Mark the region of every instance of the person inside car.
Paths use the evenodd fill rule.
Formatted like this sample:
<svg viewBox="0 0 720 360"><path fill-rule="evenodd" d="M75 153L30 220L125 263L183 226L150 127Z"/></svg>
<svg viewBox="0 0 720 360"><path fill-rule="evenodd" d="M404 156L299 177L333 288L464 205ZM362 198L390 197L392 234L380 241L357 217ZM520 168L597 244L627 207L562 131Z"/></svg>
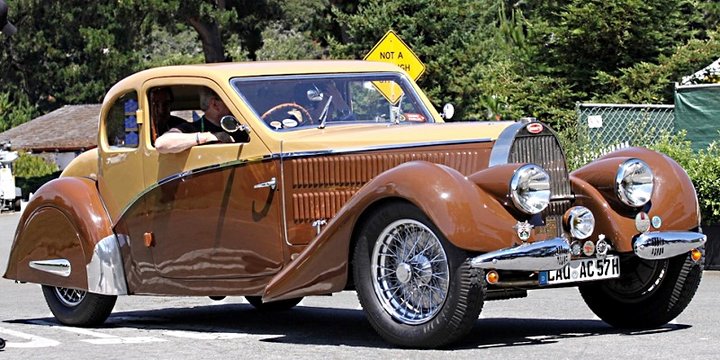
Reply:
<svg viewBox="0 0 720 360"><path fill-rule="evenodd" d="M194 122L185 122L170 129L157 138L155 144L156 149L161 153L178 153L186 150L196 145L218 142L227 143L235 142L232 136L223 130L220 125L220 121L222 117L231 114L229 109L218 95L208 88L203 88L200 92L200 108L204 111L204 115L198 120Z"/></svg>
<svg viewBox="0 0 720 360"><path fill-rule="evenodd" d="M151 119L153 126L153 140L155 141L157 137L175 127L179 126L187 121L177 116L171 115L171 106L174 100L174 99L171 89L167 87L158 87L151 90L149 94L149 98L151 106Z"/></svg>

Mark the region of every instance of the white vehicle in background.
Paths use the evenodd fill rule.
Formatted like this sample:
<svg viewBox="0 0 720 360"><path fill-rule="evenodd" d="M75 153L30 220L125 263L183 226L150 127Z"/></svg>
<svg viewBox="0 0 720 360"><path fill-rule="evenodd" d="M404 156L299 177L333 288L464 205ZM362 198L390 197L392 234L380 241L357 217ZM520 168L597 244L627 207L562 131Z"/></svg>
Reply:
<svg viewBox="0 0 720 360"><path fill-rule="evenodd" d="M15 186L15 178L12 171L12 163L19 157L17 153L18 152L10 151L10 143L0 144L0 211L19 211L22 197L22 192L20 188Z"/></svg>

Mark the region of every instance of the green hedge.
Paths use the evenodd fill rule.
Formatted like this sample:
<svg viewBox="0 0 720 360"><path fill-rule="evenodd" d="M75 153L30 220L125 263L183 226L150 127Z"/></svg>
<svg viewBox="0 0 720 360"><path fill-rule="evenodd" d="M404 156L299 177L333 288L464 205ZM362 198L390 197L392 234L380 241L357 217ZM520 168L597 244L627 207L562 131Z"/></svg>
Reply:
<svg viewBox="0 0 720 360"><path fill-rule="evenodd" d="M23 152L19 152L19 158L13 164L13 172L15 176L16 186L22 188L22 194L24 199L28 199L30 193L36 192L38 188L47 182L60 176L61 171L58 171L58 166L47 162L42 158Z"/></svg>

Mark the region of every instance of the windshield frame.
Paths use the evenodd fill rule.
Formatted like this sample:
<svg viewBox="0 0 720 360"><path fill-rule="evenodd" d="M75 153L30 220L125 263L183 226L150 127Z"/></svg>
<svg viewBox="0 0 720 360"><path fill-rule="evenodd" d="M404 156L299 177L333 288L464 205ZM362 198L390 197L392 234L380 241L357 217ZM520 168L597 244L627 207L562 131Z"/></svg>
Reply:
<svg viewBox="0 0 720 360"><path fill-rule="evenodd" d="M368 78L374 78L363 81L379 81L388 80L396 82L403 90L403 94L398 104L409 101L426 120L422 122L406 121L385 121L363 120L341 121L328 121L324 124L330 127L345 125L361 125L375 124L387 126L401 124L405 125L424 124L437 122L432 112L411 80L403 72L382 71L378 72L358 72L336 73L293 74L277 75L239 76L230 78L229 83L237 96L243 101L247 108L262 125L275 132L297 131L322 128L325 126L318 126L319 122L311 126L302 126L286 128L275 128L262 119L255 106L244 94L241 88L242 83L277 81L289 81L293 80L304 81L315 79L322 80L348 80Z"/></svg>

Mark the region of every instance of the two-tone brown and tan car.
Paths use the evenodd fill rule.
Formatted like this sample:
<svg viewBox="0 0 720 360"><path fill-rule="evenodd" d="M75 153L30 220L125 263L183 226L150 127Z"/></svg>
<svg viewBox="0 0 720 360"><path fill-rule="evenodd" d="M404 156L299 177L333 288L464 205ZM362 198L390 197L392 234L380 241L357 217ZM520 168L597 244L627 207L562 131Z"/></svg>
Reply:
<svg viewBox="0 0 720 360"><path fill-rule="evenodd" d="M355 289L370 323L385 340L404 347L438 347L459 339L472 328L485 301L525 296L528 290L577 285L588 306L603 320L616 327L648 328L663 325L679 315L689 303L702 279L704 235L700 234L700 218L695 191L684 170L667 156L638 147L613 152L570 174L556 134L541 122L444 122L451 109L439 114L416 84L395 65L358 61L310 61L306 62L261 62L167 67L143 71L121 81L108 92L101 111L97 149L82 154L57 178L37 191L21 216L4 278L40 284L51 311L61 323L77 326L100 325L110 314L118 295L245 296L253 306L270 310L290 309L304 297ZM209 87L227 106L232 114L222 119L223 129L239 142L201 145L173 154L160 154L153 144L166 128L149 94L158 87L171 90L173 112L191 122L200 115L200 93Z"/></svg>

